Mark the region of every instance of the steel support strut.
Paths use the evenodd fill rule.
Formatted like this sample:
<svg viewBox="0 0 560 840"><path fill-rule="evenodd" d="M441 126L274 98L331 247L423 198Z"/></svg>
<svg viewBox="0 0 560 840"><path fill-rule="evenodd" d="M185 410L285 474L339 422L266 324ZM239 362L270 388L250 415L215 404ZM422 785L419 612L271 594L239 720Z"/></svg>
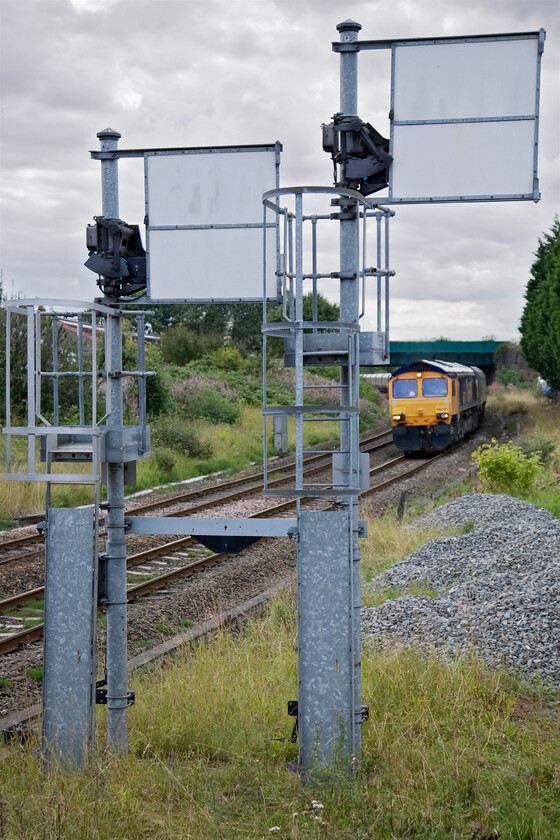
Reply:
<svg viewBox="0 0 560 840"><path fill-rule="evenodd" d="M127 677L127 608L126 587L127 581L124 518L124 463L110 461L107 465L107 514L106 521L107 539L104 559L105 583L104 601L107 609L107 735L108 744L123 752L128 750L127 713L128 700ZM111 372L108 384L110 403L110 411L107 421L107 428L122 429L123 422L122 343L122 327L120 313L107 317L109 357L105 360ZM102 186L102 211L104 217L115 219L119 217L118 163L116 158L101 160ZM120 134L110 129L98 133L102 152L117 151ZM104 303L115 307L119 302L111 298Z"/></svg>
<svg viewBox="0 0 560 840"><path fill-rule="evenodd" d="M355 760L359 759L361 747L361 658L360 597L360 555L358 539L358 496L349 494L342 499L348 514L348 544L347 569L349 593L349 670L351 702L351 716L347 724L347 748ZM358 251L359 247L357 205L355 201L342 208L340 223L340 316L342 322L358 324L360 315ZM357 91L358 33L362 26L351 19L337 25L341 41L350 48L340 53L340 110L343 116L353 116L358 114ZM359 488L359 414L348 416L348 421L342 424L341 435L341 446L342 456L348 489ZM352 406L359 405L359 347L358 334L354 333L349 338L349 352L347 364L341 368L341 382L346 388L346 404Z"/></svg>

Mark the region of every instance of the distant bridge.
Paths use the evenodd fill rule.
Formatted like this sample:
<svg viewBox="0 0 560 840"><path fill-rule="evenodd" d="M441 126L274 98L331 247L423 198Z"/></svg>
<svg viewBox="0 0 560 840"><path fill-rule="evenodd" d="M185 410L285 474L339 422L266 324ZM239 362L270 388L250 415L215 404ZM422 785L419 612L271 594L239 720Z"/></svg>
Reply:
<svg viewBox="0 0 560 840"><path fill-rule="evenodd" d="M435 341L390 341L390 359L391 367L397 367L419 359L450 361L479 367L486 373L488 380L492 381L494 373L494 352L504 341L447 341L437 340Z"/></svg>

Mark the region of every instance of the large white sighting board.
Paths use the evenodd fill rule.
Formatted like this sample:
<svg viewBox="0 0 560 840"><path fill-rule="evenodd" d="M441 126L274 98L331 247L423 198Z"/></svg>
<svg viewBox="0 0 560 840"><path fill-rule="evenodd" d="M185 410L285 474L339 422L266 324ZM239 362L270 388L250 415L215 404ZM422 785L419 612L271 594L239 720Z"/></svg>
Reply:
<svg viewBox="0 0 560 840"><path fill-rule="evenodd" d="M389 179L389 199L391 203L413 203L455 201L538 200L537 153L541 54L544 46L544 35L542 31L504 35L394 42L392 46L391 119L390 151L393 157Z"/></svg>
<svg viewBox="0 0 560 840"><path fill-rule="evenodd" d="M266 146L219 147L200 149L156 150L144 154L147 228L148 298L155 302L204 302L263 301L263 288L267 299L276 300L277 233L275 223L263 229L262 193L277 186L281 145L277 143ZM268 276L263 279L263 255L266 246Z"/></svg>

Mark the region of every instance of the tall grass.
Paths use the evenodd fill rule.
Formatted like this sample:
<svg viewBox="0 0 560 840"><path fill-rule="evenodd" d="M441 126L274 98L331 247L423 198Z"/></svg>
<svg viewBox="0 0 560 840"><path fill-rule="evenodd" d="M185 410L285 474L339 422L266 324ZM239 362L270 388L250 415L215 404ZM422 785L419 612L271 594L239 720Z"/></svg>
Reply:
<svg viewBox="0 0 560 840"><path fill-rule="evenodd" d="M428 541L452 533L449 529L413 526L408 521L397 521L391 512L382 516L368 519L368 536L360 542L362 559L361 566L363 584L367 583L396 562L418 549ZM362 604L366 607L376 606L389 598L398 597L403 594L420 595L433 595L432 590L415 585L404 592L390 588L377 587L373 589L365 587L362 592Z"/></svg>
<svg viewBox="0 0 560 840"><path fill-rule="evenodd" d="M181 655L154 674L134 677L137 704L130 713L130 755L121 759L99 748L99 757L83 777L56 771L43 773L30 745L10 748L10 758L0 766L0 837L30 840L102 840L254 840L273 835L294 840L328 840L483 838L551 840L560 836L560 724L545 693L527 689L507 673L490 671L475 660L446 664L400 648L381 654L365 647L363 659L363 699L370 709L370 720L363 727L363 763L354 780L341 776L310 790L302 788L287 763L295 758L297 747L288 740L294 720L286 715L286 702L297 697L295 609L291 598L274 602L264 617L251 622L236 636L223 634Z"/></svg>
<svg viewBox="0 0 560 840"><path fill-rule="evenodd" d="M487 408L506 416L517 414L525 415L538 410L549 406L549 399L533 390L517 388L511 385L506 387L495 384L488 389L487 396Z"/></svg>

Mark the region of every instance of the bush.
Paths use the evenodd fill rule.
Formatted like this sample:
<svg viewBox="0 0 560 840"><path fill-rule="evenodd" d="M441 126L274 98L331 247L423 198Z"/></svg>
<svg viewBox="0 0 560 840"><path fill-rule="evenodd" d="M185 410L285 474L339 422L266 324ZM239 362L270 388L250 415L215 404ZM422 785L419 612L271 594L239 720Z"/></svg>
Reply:
<svg viewBox="0 0 560 840"><path fill-rule="evenodd" d="M168 374L164 366L160 348L148 344L146 351L146 366L147 370L155 371L156 376L151 376L146 378L146 406L148 417L153 418L168 411L169 405L170 379Z"/></svg>
<svg viewBox="0 0 560 840"><path fill-rule="evenodd" d="M222 370L230 370L235 371L239 370L243 367L244 361L243 357L238 349L230 346L231 347L221 347L215 350L211 354L211 360L214 366Z"/></svg>
<svg viewBox="0 0 560 840"><path fill-rule="evenodd" d="M476 449L472 456L472 462L478 466L478 478L485 489L489 492L516 495L525 495L531 490L537 477L542 471L542 466L538 452L528 456L524 454L521 448L509 442L501 445L493 438L491 444L484 444Z"/></svg>
<svg viewBox="0 0 560 840"><path fill-rule="evenodd" d="M184 325L180 324L167 330L162 334L160 345L163 358L167 363L183 366L194 360L199 359L206 354L218 348L222 343L222 337L214 334L198 334Z"/></svg>
<svg viewBox="0 0 560 840"><path fill-rule="evenodd" d="M154 444L189 455L194 458L203 458L210 457L212 453L211 446L201 441L195 429L183 422L180 418L167 416L158 421L152 426L151 433Z"/></svg>
<svg viewBox="0 0 560 840"><path fill-rule="evenodd" d="M205 387L196 392L184 408L186 416L190 419L205 419L214 423L223 423L234 424L239 418L240 414L240 410L238 406L227 401L219 391Z"/></svg>
<svg viewBox="0 0 560 840"><path fill-rule="evenodd" d="M507 368L501 368L496 375L496 382L506 386L509 385L513 385L520 388L527 387L529 383L523 372L516 366L514 366Z"/></svg>
<svg viewBox="0 0 560 840"><path fill-rule="evenodd" d="M542 464L549 465L552 461L556 446L555 441L547 437L540 430L535 432L533 436L529 438L520 441L519 445L525 456L530 456L535 454L539 455Z"/></svg>
<svg viewBox="0 0 560 840"><path fill-rule="evenodd" d="M176 455L170 448L161 448L157 447L152 451L152 456L158 469L164 478L171 478L176 460Z"/></svg>

